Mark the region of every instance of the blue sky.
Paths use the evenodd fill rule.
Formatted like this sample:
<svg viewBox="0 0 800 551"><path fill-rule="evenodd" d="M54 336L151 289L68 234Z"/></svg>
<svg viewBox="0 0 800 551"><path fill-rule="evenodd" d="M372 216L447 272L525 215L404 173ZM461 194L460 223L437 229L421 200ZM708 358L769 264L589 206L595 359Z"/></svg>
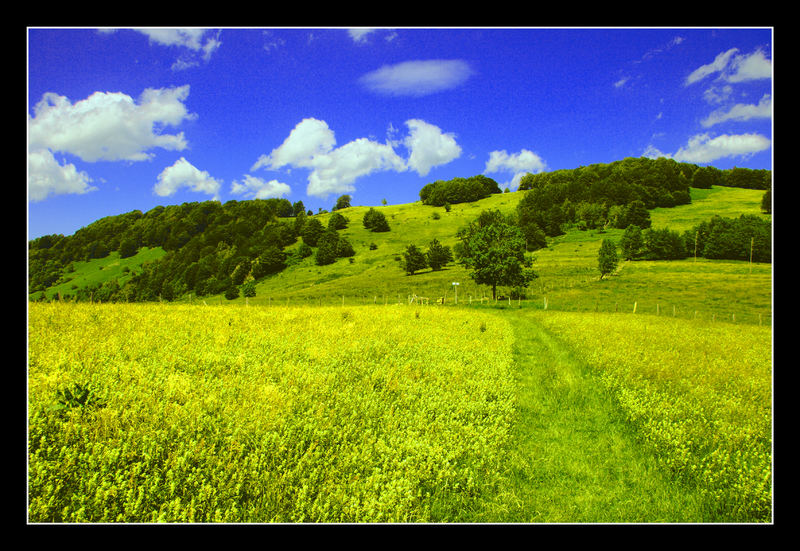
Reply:
<svg viewBox="0 0 800 551"><path fill-rule="evenodd" d="M536 28L334 28L138 28L134 29L28 28L28 238L54 233L68 235L102 217L182 202L282 197L314 211L331 208L340 195L349 193L355 206L414 202L425 183L483 173L514 190L521 175L643 156L664 156L704 166L772 169L772 28L650 28L544 29Z"/></svg>

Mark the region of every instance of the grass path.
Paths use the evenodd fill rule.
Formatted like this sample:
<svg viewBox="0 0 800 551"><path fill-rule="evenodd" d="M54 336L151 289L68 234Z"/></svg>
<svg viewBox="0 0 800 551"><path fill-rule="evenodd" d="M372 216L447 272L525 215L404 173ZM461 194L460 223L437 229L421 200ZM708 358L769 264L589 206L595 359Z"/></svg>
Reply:
<svg viewBox="0 0 800 551"><path fill-rule="evenodd" d="M642 450L591 372L564 346L522 311L514 314L516 341L514 354L518 369L519 417L505 485L485 508L483 522L568 523L601 523L702 522L702 504L694 492L671 481L656 467L654 459Z"/></svg>

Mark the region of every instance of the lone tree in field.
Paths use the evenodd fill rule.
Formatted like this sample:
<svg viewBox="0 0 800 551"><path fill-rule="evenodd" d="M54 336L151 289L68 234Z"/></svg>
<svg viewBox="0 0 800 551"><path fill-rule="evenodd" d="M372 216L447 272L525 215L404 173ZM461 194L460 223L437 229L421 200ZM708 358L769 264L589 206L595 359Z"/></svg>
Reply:
<svg viewBox="0 0 800 551"><path fill-rule="evenodd" d="M430 243L428 252L426 254L428 265L435 271L441 270L444 266L453 261L453 256L450 247L442 245L435 237L431 243Z"/></svg>
<svg viewBox="0 0 800 551"><path fill-rule="evenodd" d="M616 268L618 263L617 248L615 242L610 239L603 239L598 256L598 266L601 274L600 279L601 279L606 275L613 272Z"/></svg>
<svg viewBox="0 0 800 551"><path fill-rule="evenodd" d="M336 203L333 209L334 211L348 208L352 205L350 203L352 199L350 195L343 195L338 198Z"/></svg>
<svg viewBox="0 0 800 551"><path fill-rule="evenodd" d="M373 232L383 232L390 231L390 228L385 216L382 212L378 211L371 207L364 215L362 222L365 228Z"/></svg>
<svg viewBox="0 0 800 551"><path fill-rule="evenodd" d="M407 274L412 275L418 270L425 269L428 265L426 256L419 248L412 244L407 246L406 250L403 254L405 262L404 263L404 267Z"/></svg>
<svg viewBox="0 0 800 551"><path fill-rule="evenodd" d="M469 275L477 283L492 286L492 298L497 299L497 285L524 288L537 276L530 268L531 259L525 256L526 247L525 238L519 227L509 222L498 210L484 212L466 228L458 232L459 242L456 247L456 255L461 263L471 271Z"/></svg>

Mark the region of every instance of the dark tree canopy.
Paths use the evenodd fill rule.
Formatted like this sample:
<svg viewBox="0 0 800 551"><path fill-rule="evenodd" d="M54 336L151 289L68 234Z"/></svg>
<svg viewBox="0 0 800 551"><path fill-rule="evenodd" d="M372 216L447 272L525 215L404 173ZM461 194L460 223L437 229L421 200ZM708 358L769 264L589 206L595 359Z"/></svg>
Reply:
<svg viewBox="0 0 800 551"><path fill-rule="evenodd" d="M407 274L412 275L417 271L428 267L427 257L419 248L412 244L407 246L407 247L403 254L404 260L404 268Z"/></svg>
<svg viewBox="0 0 800 551"><path fill-rule="evenodd" d="M616 268L618 264L617 246L613 240L609 239L603 239L598 255L598 266L601 276L600 275L601 280L605 276L612 273Z"/></svg>
<svg viewBox="0 0 800 551"><path fill-rule="evenodd" d="M460 243L456 250L459 261L470 270L470 276L476 283L488 285L492 288L492 297L497 299L497 286L524 288L537 276L530 268L531 262L525 255L526 248L524 235L521 230L498 211L484 211L473 223L459 232Z"/></svg>
<svg viewBox="0 0 800 551"><path fill-rule="evenodd" d="M142 248L162 248L167 254L144 265L136 272L126 274L126 280L108 282L75 291L75 299L119 301L174 300L187 293L199 295L223 293L232 285L237 285L249 276L261 277L285 268L285 247L297 241L295 222L283 220L294 213L290 202L280 199L220 202L214 201L198 202L156 207L145 213L135 211L98 220L69 236L46 236L30 242L29 269L29 292L44 291L64 277L73 262L105 257L115 251L123 258L134 256Z"/></svg>
<svg viewBox="0 0 800 551"><path fill-rule="evenodd" d="M332 210L334 211L343 209L351 207L351 201L352 199L350 195L343 195L338 198L336 203Z"/></svg>
<svg viewBox="0 0 800 551"><path fill-rule="evenodd" d="M383 232L390 231L390 227L383 213L371 207L364 215L362 222L365 228L373 232Z"/></svg>
<svg viewBox="0 0 800 551"><path fill-rule="evenodd" d="M420 191L419 195L423 205L442 206L448 204L453 204L476 201L487 197L494 193L502 193L496 181L483 175L478 175L468 178L457 177L447 181L439 180L425 185Z"/></svg>
<svg viewBox="0 0 800 551"><path fill-rule="evenodd" d="M427 254L426 252L427 264L435 271L440 270L449 263L453 261L453 256L450 247L441 244L438 239L433 239L430 243Z"/></svg>
<svg viewBox="0 0 800 551"><path fill-rule="evenodd" d="M619 243L622 253L622 258L626 260L633 260L639 257L642 253L642 249L644 245L641 229L635 225L630 225L626 229L621 238Z"/></svg>

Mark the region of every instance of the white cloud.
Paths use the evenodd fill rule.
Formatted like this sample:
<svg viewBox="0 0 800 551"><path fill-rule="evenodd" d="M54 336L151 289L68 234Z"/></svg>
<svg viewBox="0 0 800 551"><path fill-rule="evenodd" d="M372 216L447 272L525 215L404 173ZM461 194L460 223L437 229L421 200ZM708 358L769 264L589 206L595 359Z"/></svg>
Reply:
<svg viewBox="0 0 800 551"><path fill-rule="evenodd" d="M190 191L211 195L217 200L221 182L211 177L208 172L199 170L182 157L171 166L164 169L158 177L158 182L153 189L156 194L163 197L172 195L182 188L189 188Z"/></svg>
<svg viewBox="0 0 800 551"><path fill-rule="evenodd" d="M743 56L736 56L731 63L730 69L725 77L728 82L740 82L763 79L769 79L772 75L771 61L767 59L762 50L757 50L751 54Z"/></svg>
<svg viewBox="0 0 800 551"><path fill-rule="evenodd" d="M146 89L141 95L137 104L130 96L122 93L96 92L87 98L72 105L66 97L47 92L34 108L34 117L29 119L29 144L32 149L47 148L51 150L70 153L88 162L125 160L139 161L151 158L150 149L184 150L187 146L183 133L167 134L161 132L162 126L176 126L185 120L193 119L194 115L189 114L183 102L188 97L189 85L176 88Z"/></svg>
<svg viewBox="0 0 800 551"><path fill-rule="evenodd" d="M251 172L263 167L277 169L288 165L298 167L311 167L315 157L329 153L334 147L336 142L334 133L328 126L326 122L312 118L307 118L298 123L280 147L276 148L268 155L262 155L251 168Z"/></svg>
<svg viewBox="0 0 800 551"><path fill-rule="evenodd" d="M399 172L406 170L405 162L394 151L391 146L372 141L365 138L359 138L344 145L326 154L316 156L313 161L314 170L310 173L307 194L324 198L329 194L351 192L355 190L353 183L356 179L379 171L391 170Z"/></svg>
<svg viewBox="0 0 800 551"><path fill-rule="evenodd" d="M389 124L387 144L364 138L358 138L337 148L334 134L325 121L307 118L296 125L284 142L269 154L260 156L251 169L265 168L275 170L285 167L309 169L307 194L324 198L333 193L353 192L355 180L380 171L402 172L411 169L424 177L433 167L450 162L462 153L452 134L444 133L436 126L417 119L406 120L410 133L402 140L396 138L397 130ZM409 149L409 159L405 160L395 152L394 147L401 144Z"/></svg>
<svg viewBox="0 0 800 551"><path fill-rule="evenodd" d="M148 37L151 43L161 46L178 48L182 50L180 56L171 67L174 72L198 66L201 60L208 62L215 51L219 49L222 43L219 39L221 31L202 28L137 28L131 29ZM118 28L99 28L98 32L104 34L118 32Z"/></svg>
<svg viewBox="0 0 800 551"><path fill-rule="evenodd" d="M375 28L364 28L354 28L348 29L348 33L353 42L360 44L366 44L368 41L368 36L371 35L380 30L388 31L384 36L384 40L389 43L398 36L397 32L391 29Z"/></svg>
<svg viewBox="0 0 800 551"><path fill-rule="evenodd" d="M244 195L249 198L261 199L278 198L290 194L291 190L289 186L274 179L267 182L259 178L249 175L245 175L243 182L233 181L231 188L231 193L238 195Z"/></svg>
<svg viewBox="0 0 800 551"><path fill-rule="evenodd" d="M681 148L674 154L664 153L652 146L647 148L643 155L650 158L663 157L671 158L679 162L698 163L709 163L723 158L746 157L770 148L771 141L763 135L753 133L734 135L726 134L714 137L706 133L696 135L690 138L686 146Z"/></svg>
<svg viewBox="0 0 800 551"><path fill-rule="evenodd" d="M710 104L718 104L726 102L733 92L733 88L728 84L721 86L713 86L707 89L703 94L705 101Z"/></svg>
<svg viewBox="0 0 800 551"><path fill-rule="evenodd" d="M28 155L28 191L29 199L35 202L42 201L50 195L69 194L83 194L98 189L88 184L93 180L84 172L79 172L73 164L60 165L53 155L49 150L43 148L36 150L30 151Z"/></svg>
<svg viewBox="0 0 800 551"><path fill-rule="evenodd" d="M726 111L723 109L714 111L705 119L701 123L702 126L707 128L730 120L737 121L745 121L756 118L771 118L772 114L772 103L770 94L765 94L757 105L747 104L737 104Z"/></svg>
<svg viewBox="0 0 800 551"><path fill-rule="evenodd" d="M380 94L402 96L422 96L431 94L456 87L465 82L473 73L469 64L461 60L425 60L423 61L408 61L393 65L387 65L362 76L360 80L361 84L371 90Z"/></svg>
<svg viewBox="0 0 800 551"><path fill-rule="evenodd" d="M703 79L710 75L723 71L728 65L731 58L738 50L737 48L732 48L727 51L718 54L714 61L709 64L701 66L692 72L686 79L685 84L688 85Z"/></svg>
<svg viewBox="0 0 800 551"><path fill-rule="evenodd" d="M145 29L134 29L147 36L152 42L162 46L177 47L184 49L182 56L177 59L172 66L172 70L184 70L199 65L198 57L207 63L211 56L222 44L219 39L220 31L208 36L203 40L209 29L199 28L143 28Z"/></svg>
<svg viewBox="0 0 800 551"><path fill-rule="evenodd" d="M517 187L522 176L528 173L535 173L544 171L546 168L546 164L542 158L534 152L524 149L518 153L510 154L505 150L500 150L492 151L488 160L485 166L484 172L489 173L508 173L513 174L512 179L509 185L513 188Z"/></svg>
<svg viewBox="0 0 800 551"><path fill-rule="evenodd" d="M402 172L411 169L424 176L434 167L451 161L462 153L452 134L443 133L439 128L422 120L412 119L406 122L410 132L403 140L392 139L398 131L392 126L388 127L389 140L384 144L365 138L359 138L337 148L334 133L324 121L308 118L300 122L292 131L283 144L268 155L262 155L250 170L255 170L259 168L279 169L283 167L306 168L311 170L308 180L307 194L325 198L332 193L351 192L355 190L354 183L357 179L380 171ZM392 147L402 143L411 152L407 161L397 154Z"/></svg>
<svg viewBox="0 0 800 551"><path fill-rule="evenodd" d="M139 32L146 35L151 41L164 46L178 46L188 48L192 50L200 50L203 46L201 39L207 29L197 28L145 28L143 29L135 29Z"/></svg>
<svg viewBox="0 0 800 551"><path fill-rule="evenodd" d="M376 29L372 28L351 28L353 29L348 29L348 33L354 42L359 43L364 43L368 35L376 31Z"/></svg>
<svg viewBox="0 0 800 551"><path fill-rule="evenodd" d="M453 133L443 133L439 127L418 119L411 119L405 122L409 129L409 134L404 141L404 145L411 151L407 163L409 168L415 171L421 176L426 176L433 167L445 164L459 157L461 153L461 148L456 142Z"/></svg>
<svg viewBox="0 0 800 551"><path fill-rule="evenodd" d="M738 49L732 48L719 54L712 63L701 66L690 74L685 81L685 85L689 85L704 79L711 75L719 73L718 80L735 83L763 79L769 79L772 75L771 61L767 59L763 51L759 49L750 54L742 55L737 55Z"/></svg>

